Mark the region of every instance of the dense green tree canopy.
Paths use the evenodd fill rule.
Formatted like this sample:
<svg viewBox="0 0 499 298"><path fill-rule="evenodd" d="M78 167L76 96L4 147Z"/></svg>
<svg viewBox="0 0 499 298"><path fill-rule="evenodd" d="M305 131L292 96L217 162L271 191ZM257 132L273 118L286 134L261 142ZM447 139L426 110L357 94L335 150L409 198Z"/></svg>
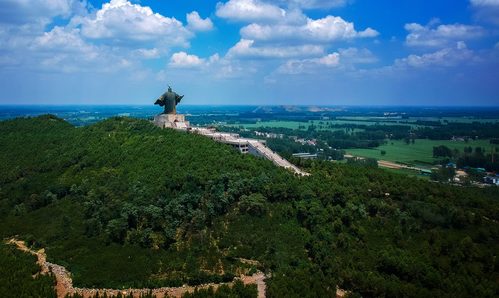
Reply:
<svg viewBox="0 0 499 298"><path fill-rule="evenodd" d="M496 255L499 250L499 191L495 188L482 189L442 185L386 172L366 164L336 164L320 161L308 161L301 164L313 174L309 177L297 177L265 160L241 154L229 147L200 136L156 128L146 121L126 118L113 118L88 127L76 128L53 116L0 122L0 234L4 237L15 235L46 248L49 259L68 268L72 272L76 286L95 287L148 287L228 281L242 272L253 272L257 268L271 274L267 282L269 297L333 297L337 286L363 296L412 297L470 296L491 297L498 295L498 265ZM256 260L258 265L247 264L244 259Z"/></svg>

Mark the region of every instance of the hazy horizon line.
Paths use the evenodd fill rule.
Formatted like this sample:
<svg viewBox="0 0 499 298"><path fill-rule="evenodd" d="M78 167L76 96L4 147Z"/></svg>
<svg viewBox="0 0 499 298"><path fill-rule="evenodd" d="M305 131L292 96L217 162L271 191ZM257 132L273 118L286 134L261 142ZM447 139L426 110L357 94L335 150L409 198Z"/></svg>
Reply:
<svg viewBox="0 0 499 298"><path fill-rule="evenodd" d="M300 104L183 104L179 107L213 106L223 106L246 107L279 107L283 106L304 107L403 107L408 108L412 107L419 108L499 108L499 104L483 105L478 104L476 105L467 104L459 105L461 104L453 105L422 105L406 104L408 105L400 104L334 104L330 105L324 104L310 104L306 105ZM112 103L102 104L88 104L84 103L80 104L53 104L49 103L45 104L39 104L19 103L13 104L5 103L7 104L0 103L0 108L5 107L66 107L89 106L105 107L120 106L134 106L141 107L148 106L153 107L153 104L116 104Z"/></svg>

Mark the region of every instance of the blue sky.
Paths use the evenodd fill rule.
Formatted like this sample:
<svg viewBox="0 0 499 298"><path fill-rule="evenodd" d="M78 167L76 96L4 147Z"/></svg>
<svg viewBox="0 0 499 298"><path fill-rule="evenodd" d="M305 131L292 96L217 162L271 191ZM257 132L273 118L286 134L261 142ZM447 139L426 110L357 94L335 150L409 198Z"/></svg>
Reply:
<svg viewBox="0 0 499 298"><path fill-rule="evenodd" d="M218 0L142 0L138 1L124 0L1 0L0 8L0 104L149 104L171 84L177 92L185 94L184 104L257 104L364 105L499 105L499 0L407 0L403 1L383 0Z"/></svg>

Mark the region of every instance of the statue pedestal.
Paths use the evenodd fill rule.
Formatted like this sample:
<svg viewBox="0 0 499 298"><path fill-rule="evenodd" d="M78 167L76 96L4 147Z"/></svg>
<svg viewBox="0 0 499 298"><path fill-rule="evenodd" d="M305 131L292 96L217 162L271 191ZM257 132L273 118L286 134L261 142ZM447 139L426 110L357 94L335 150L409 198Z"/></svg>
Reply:
<svg viewBox="0 0 499 298"><path fill-rule="evenodd" d="M163 128L170 128L183 130L187 130L190 126L189 122L185 120L185 115L179 114L161 114L155 116L154 119L153 123L157 126Z"/></svg>

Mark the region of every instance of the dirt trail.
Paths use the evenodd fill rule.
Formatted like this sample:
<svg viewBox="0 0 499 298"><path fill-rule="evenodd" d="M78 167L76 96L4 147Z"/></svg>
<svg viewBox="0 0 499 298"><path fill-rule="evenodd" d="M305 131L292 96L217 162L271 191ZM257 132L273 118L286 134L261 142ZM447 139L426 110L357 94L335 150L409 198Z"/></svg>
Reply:
<svg viewBox="0 0 499 298"><path fill-rule="evenodd" d="M381 167L386 168L399 170L400 169L405 169L417 171L421 171L426 170L426 169L419 167L414 166L410 166L403 164L395 162L383 160L377 160L378 166ZM362 157L356 156L349 154L345 154L344 157L347 158L355 158L360 159L362 160L366 158Z"/></svg>
<svg viewBox="0 0 499 298"><path fill-rule="evenodd" d="M91 297L98 293L100 297L105 294L112 297L120 294L132 294L134 298L144 294L151 293L158 298L173 297L179 297L188 292L194 292L195 289L205 289L212 287L215 289L222 285L232 286L234 282L215 284L213 283L200 285L195 287L190 286L176 287L167 287L152 289L124 289L120 290L114 289L100 289L80 288L74 287L70 272L66 270L63 266L51 263L46 261L46 256L44 248L37 251L29 249L23 241L12 238L7 243L16 245L19 250L32 254L37 256L37 263L41 268L41 274L53 273L56 279L56 288L58 297L63 298L68 294L79 294L86 298ZM263 272L258 272L250 276L242 276L234 279L241 280L245 285L250 284L257 284L258 298L264 298L266 289L265 279L266 277Z"/></svg>
<svg viewBox="0 0 499 298"><path fill-rule="evenodd" d="M409 168L408 166L400 164L393 162L381 160L378 160L378 166L386 168L395 169L405 169Z"/></svg>

